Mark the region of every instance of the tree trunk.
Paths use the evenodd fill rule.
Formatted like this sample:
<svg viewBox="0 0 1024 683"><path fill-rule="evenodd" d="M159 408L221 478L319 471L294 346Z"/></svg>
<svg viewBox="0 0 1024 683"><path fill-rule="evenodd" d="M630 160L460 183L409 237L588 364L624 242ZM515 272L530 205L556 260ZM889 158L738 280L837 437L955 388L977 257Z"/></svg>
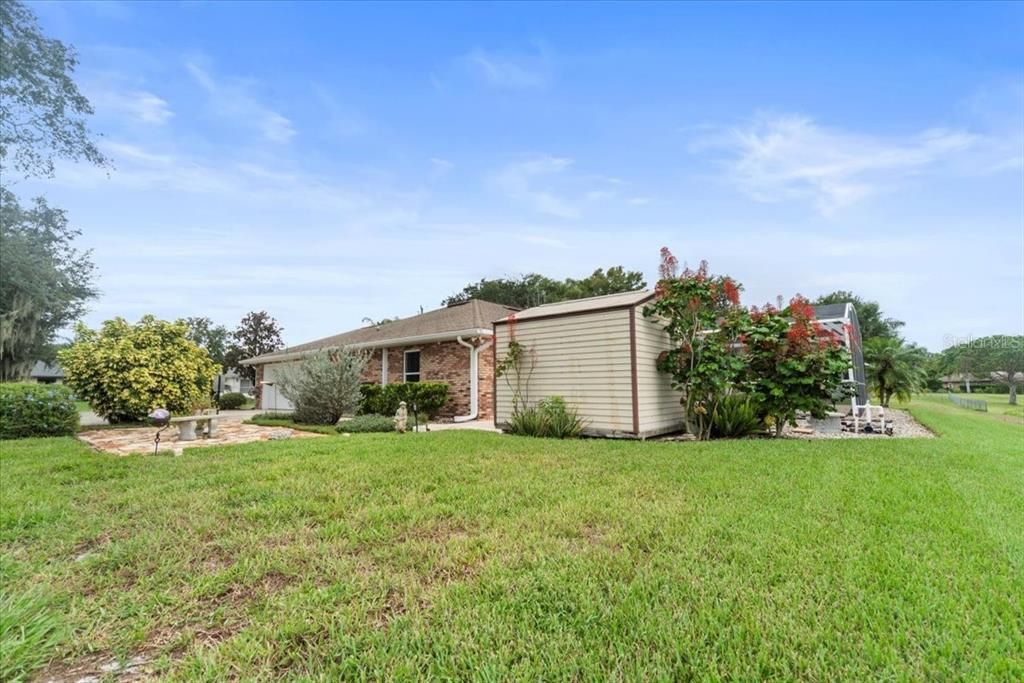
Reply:
<svg viewBox="0 0 1024 683"><path fill-rule="evenodd" d="M1017 388L1016 384L1012 383L1009 386L1009 405L1017 405Z"/></svg>

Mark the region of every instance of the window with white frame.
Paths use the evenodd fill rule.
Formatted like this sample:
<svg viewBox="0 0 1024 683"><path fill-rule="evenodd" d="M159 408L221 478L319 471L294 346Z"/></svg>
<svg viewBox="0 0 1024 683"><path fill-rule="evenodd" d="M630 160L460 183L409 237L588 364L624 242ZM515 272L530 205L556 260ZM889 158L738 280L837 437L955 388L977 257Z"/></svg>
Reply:
<svg viewBox="0 0 1024 683"><path fill-rule="evenodd" d="M403 373L405 382L419 382L421 373L420 368L420 350L408 350L404 352L404 366Z"/></svg>

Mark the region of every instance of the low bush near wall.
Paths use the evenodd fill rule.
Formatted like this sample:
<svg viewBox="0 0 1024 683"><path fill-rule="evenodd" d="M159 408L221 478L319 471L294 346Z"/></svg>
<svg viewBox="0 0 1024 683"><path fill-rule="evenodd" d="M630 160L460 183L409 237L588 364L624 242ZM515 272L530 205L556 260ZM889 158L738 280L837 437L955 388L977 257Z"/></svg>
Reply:
<svg viewBox="0 0 1024 683"><path fill-rule="evenodd" d="M337 432L343 433L391 432L395 431L395 422L394 418L383 415L364 414L341 422L337 427Z"/></svg>
<svg viewBox="0 0 1024 683"><path fill-rule="evenodd" d="M218 404L221 409L228 410L233 410L241 408L246 402L247 398L244 394L235 392L221 394L218 400Z"/></svg>
<svg viewBox="0 0 1024 683"><path fill-rule="evenodd" d="M63 385L9 384L0 384L0 439L73 435L77 429L79 420L77 408L69 389Z"/></svg>
<svg viewBox="0 0 1024 683"><path fill-rule="evenodd" d="M576 409L568 407L563 398L559 396L553 396L540 400L537 405L516 410L511 417L507 432L527 436L566 439L579 437L585 426L585 421L580 418Z"/></svg>
<svg viewBox="0 0 1024 683"><path fill-rule="evenodd" d="M449 384L441 382L411 382L384 385L374 384L364 384L361 388L362 399L359 414L389 415L393 416L397 410L400 402L405 401L410 412L414 404L419 412L434 417L448 400Z"/></svg>
<svg viewBox="0 0 1024 683"><path fill-rule="evenodd" d="M757 404L747 396L735 394L725 397L720 401L712 418L711 436L718 438L741 438L766 433L766 424L759 414Z"/></svg>

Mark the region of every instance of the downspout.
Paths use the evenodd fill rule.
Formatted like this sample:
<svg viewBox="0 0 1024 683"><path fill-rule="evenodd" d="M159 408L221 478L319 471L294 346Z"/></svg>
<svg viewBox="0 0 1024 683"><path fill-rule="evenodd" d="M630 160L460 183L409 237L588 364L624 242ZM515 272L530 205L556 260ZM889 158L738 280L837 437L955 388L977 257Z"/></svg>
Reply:
<svg viewBox="0 0 1024 683"><path fill-rule="evenodd" d="M478 356L480 352L485 350L491 344L493 340L489 340L479 346L475 346L472 344L463 340L462 336L458 336L457 341L459 344L470 349L470 410L468 415L454 417L453 422L465 422L477 420L479 412L479 397Z"/></svg>

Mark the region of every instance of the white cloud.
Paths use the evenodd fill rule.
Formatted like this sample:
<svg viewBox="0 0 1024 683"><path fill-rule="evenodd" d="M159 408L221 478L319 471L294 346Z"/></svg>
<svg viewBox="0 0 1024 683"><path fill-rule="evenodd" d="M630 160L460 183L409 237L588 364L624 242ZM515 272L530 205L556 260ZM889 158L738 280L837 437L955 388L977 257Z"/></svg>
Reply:
<svg viewBox="0 0 1024 683"><path fill-rule="evenodd" d="M561 218L572 219L579 217L579 210L571 201L555 194L551 190L539 189L535 186L538 180L547 177L556 176L572 165L571 159L545 155L507 165L493 176L493 184L510 198L524 202L536 211Z"/></svg>
<svg viewBox="0 0 1024 683"><path fill-rule="evenodd" d="M702 138L694 149L721 148L733 154L727 165L730 178L748 194L759 201L772 202L790 199L806 199L811 201L823 215L830 215L886 188L901 177L925 171L974 146L979 140L978 136L959 130L930 129L902 139L889 139L825 127L804 116L784 115L775 117L761 116L750 124L717 131Z"/></svg>
<svg viewBox="0 0 1024 683"><path fill-rule="evenodd" d="M140 121L148 124L159 125L166 123L174 114L167 101L156 95L145 90L122 90L89 88L88 92L90 101L98 113L102 114L106 110L125 115L132 119Z"/></svg>
<svg viewBox="0 0 1024 683"><path fill-rule="evenodd" d="M550 63L544 54L515 56L500 55L476 48L462 58L479 77L491 86L510 89L531 89L545 86L550 81Z"/></svg>
<svg viewBox="0 0 1024 683"><path fill-rule="evenodd" d="M431 178L436 179L440 178L446 175L454 168L455 164L452 162L446 159L438 157L432 157L430 160L431 170L430 174Z"/></svg>
<svg viewBox="0 0 1024 683"><path fill-rule="evenodd" d="M281 144L289 142L296 132L292 123L288 118L261 103L250 94L246 85L241 82L222 82L215 79L209 72L195 60L188 60L185 65L192 77L208 93L212 105L218 114L235 122L256 129L269 141Z"/></svg>

